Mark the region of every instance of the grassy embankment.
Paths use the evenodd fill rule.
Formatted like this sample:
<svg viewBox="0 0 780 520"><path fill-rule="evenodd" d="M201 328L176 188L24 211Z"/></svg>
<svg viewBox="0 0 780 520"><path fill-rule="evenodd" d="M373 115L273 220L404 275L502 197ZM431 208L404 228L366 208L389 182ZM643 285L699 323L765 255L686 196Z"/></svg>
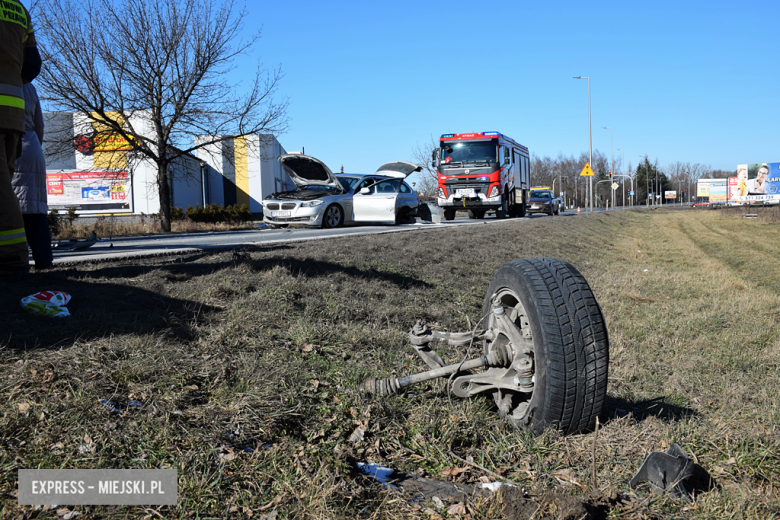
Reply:
<svg viewBox="0 0 780 520"><path fill-rule="evenodd" d="M499 423L490 401L478 398L449 403L443 381L422 386L406 396L381 399L350 391L367 377L407 374L425 369L408 344L407 333L417 318L460 332L477 322L489 278L505 262L521 257L552 256L569 261L586 276L607 318L611 344L609 399L596 442L597 488L606 495L626 494L626 501L610 503L610 518L774 518L780 511L780 325L780 229L775 225L726 217L726 213L658 210L533 219L460 229L331 240L184 258L60 268L4 284L0 360L0 486L3 516L54 517L54 512L16 506L15 490L17 468L176 468L179 473L179 506L168 508L77 507L83 518L160 516L168 518L261 518L276 511L280 518L447 518L447 509L385 491L353 470L353 461L368 461L433 478L474 484L493 477L450 456L450 450L527 489L525 510L539 518L562 518L561 495L591 495L593 434L562 437L552 432L533 438ZM666 449L675 441L713 477L714 487L697 493L695 505L626 485L649 451ZM33 317L18 308L19 298L43 289L59 289L72 293L71 318L60 320ZM489 519L510 515L514 496L472 498L465 507L472 518ZM462 359L463 350L443 348L445 360ZM107 399L124 412L112 413L100 404ZM349 441L358 427L366 431L362 441Z"/></svg>

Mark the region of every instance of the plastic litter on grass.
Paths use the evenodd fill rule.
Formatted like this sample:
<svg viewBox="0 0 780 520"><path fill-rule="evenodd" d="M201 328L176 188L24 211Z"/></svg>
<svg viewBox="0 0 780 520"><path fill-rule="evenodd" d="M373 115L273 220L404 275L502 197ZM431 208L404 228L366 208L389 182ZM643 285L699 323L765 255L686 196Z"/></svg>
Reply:
<svg viewBox="0 0 780 520"><path fill-rule="evenodd" d="M55 317L67 317L71 315L65 306L71 299L70 294L60 291L44 291L22 298L20 306L30 313L42 316Z"/></svg>

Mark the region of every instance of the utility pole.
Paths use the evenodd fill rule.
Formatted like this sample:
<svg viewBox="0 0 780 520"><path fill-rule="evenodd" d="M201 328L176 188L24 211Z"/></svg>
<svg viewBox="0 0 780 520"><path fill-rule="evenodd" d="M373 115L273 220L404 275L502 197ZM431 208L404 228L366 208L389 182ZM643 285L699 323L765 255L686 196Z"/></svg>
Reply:
<svg viewBox="0 0 780 520"><path fill-rule="evenodd" d="M647 193L646 200L646 207L649 207L650 195L649 186L649 172L647 154L643 155L645 156L639 155L639 156L645 159L645 164L646 170L645 168L646 186Z"/></svg>
<svg viewBox="0 0 780 520"><path fill-rule="evenodd" d="M624 149L619 149L617 150L622 152L622 163L621 172L623 176L621 181L622 185L621 193L623 194L623 207L625 207L626 206L625 201L626 203L625 192L625 156ZM629 197L631 197L630 194Z"/></svg>
<svg viewBox="0 0 780 520"><path fill-rule="evenodd" d="M612 127L602 127L605 129L609 129L610 131L611 154L610 159L610 180L614 179L613 178L614 172L614 168L613 164L614 160L613 145L613 131ZM612 206L614 210L615 204L615 189L610 185L612 196Z"/></svg>
<svg viewBox="0 0 780 520"><path fill-rule="evenodd" d="M592 135L591 112L591 100L590 77L577 76L573 79L587 79L588 83L588 97L589 129L589 164L593 169L592 152ZM593 210L593 192L592 177L588 176L589 192L589 198L590 212L594 211Z"/></svg>

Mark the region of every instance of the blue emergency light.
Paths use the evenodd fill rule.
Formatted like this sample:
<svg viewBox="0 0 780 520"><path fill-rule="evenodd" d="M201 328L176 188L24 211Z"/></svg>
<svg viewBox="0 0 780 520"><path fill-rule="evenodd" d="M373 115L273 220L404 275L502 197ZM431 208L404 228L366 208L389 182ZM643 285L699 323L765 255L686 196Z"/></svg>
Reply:
<svg viewBox="0 0 780 520"><path fill-rule="evenodd" d="M483 132L482 136L496 136L496 137L500 135L500 133L498 132Z"/></svg>
<svg viewBox="0 0 780 520"><path fill-rule="evenodd" d="M455 134L444 134L440 137L443 138L450 138L455 136Z"/></svg>

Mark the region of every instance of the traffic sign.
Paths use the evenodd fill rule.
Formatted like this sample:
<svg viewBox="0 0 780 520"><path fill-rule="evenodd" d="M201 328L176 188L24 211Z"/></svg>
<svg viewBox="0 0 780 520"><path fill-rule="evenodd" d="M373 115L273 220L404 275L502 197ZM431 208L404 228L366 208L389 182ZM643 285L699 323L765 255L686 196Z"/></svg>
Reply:
<svg viewBox="0 0 780 520"><path fill-rule="evenodd" d="M634 196L635 194L634 190L630 190L629 194L630 196Z"/></svg>
<svg viewBox="0 0 780 520"><path fill-rule="evenodd" d="M589 164L590 163L586 163L585 167L583 169L580 174L580 176L594 176L594 173Z"/></svg>
<svg viewBox="0 0 780 520"><path fill-rule="evenodd" d="M616 183L613 183L611 186L613 190L620 188L618 187L620 186Z"/></svg>

